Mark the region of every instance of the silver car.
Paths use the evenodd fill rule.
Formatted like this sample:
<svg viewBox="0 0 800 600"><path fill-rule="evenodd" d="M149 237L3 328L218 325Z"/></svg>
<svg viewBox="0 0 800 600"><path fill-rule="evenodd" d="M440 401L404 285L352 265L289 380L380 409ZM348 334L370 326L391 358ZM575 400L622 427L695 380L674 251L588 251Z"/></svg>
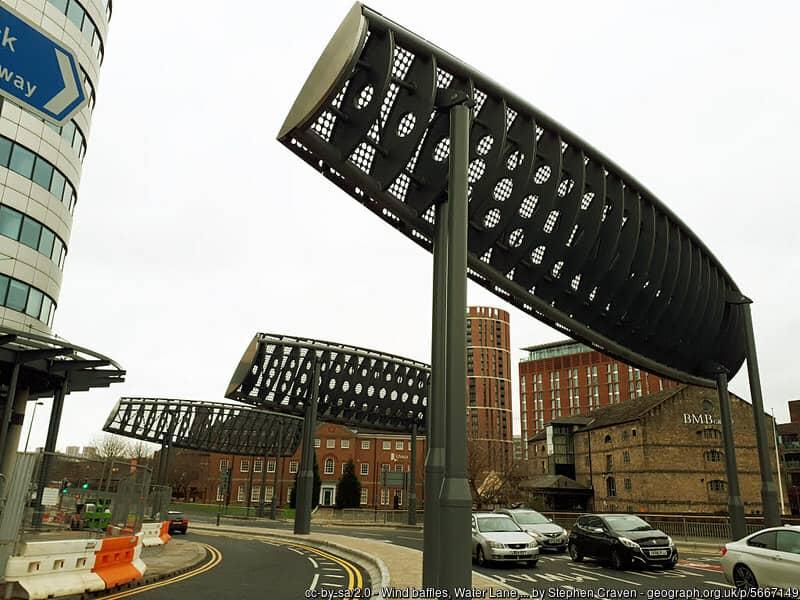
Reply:
<svg viewBox="0 0 800 600"><path fill-rule="evenodd" d="M547 549L552 549L562 552L566 551L568 543L568 533L564 528L556 524L551 520L535 510L527 509L499 509L497 513L507 515L513 519L520 527L534 537L542 550Z"/></svg>
<svg viewBox="0 0 800 600"><path fill-rule="evenodd" d="M539 548L535 539L523 530L508 516L495 513L474 513L472 517L472 556L481 567L490 561L523 561L532 567L537 564L539 556Z"/></svg>
<svg viewBox="0 0 800 600"><path fill-rule="evenodd" d="M765 529L745 537L740 540L726 544L722 550L722 556L720 560L726 579L740 589L772 588L790 591L794 594L800 587L800 526L785 526Z"/></svg>

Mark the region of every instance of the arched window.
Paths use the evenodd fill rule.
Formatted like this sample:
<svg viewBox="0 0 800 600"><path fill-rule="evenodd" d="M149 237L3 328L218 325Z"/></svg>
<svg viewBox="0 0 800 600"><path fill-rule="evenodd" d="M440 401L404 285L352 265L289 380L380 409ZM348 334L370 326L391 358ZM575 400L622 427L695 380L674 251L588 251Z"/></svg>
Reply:
<svg viewBox="0 0 800 600"><path fill-rule="evenodd" d="M334 459L332 458L326 458L324 464L324 474L329 475L334 474L334 466L335 468Z"/></svg>
<svg viewBox="0 0 800 600"><path fill-rule="evenodd" d="M610 434L607 434L605 437L604 442L606 443L610 443L612 442L612 438Z"/></svg>
<svg viewBox="0 0 800 600"><path fill-rule="evenodd" d="M606 479L607 493L607 497L616 497L616 486L614 477L609 477Z"/></svg>
<svg viewBox="0 0 800 600"><path fill-rule="evenodd" d="M723 454L719 450L713 449L705 452L704 456L707 462L721 462L723 459Z"/></svg>
<svg viewBox="0 0 800 600"><path fill-rule="evenodd" d="M722 438L722 433L719 429L711 428L701 430L697 433L702 435L703 439L711 440L720 439Z"/></svg>

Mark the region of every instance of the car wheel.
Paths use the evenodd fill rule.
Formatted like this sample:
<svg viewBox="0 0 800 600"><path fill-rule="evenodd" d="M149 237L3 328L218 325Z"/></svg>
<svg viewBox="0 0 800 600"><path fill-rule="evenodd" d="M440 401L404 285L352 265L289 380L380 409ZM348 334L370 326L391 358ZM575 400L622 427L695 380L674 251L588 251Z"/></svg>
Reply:
<svg viewBox="0 0 800 600"><path fill-rule="evenodd" d="M537 566L538 560L530 560L532 561L527 561L527 565L532 568Z"/></svg>
<svg viewBox="0 0 800 600"><path fill-rule="evenodd" d="M623 570L627 566L627 562L621 555L618 550L613 550L611 556L611 563L612 567L616 570Z"/></svg>
<svg viewBox="0 0 800 600"><path fill-rule="evenodd" d="M756 578L752 571L746 565L741 564L734 566L733 573L733 580L736 588L744 590L757 589L758 585Z"/></svg>
<svg viewBox="0 0 800 600"><path fill-rule="evenodd" d="M571 556L572 561L576 562L580 562L583 560L583 556L578 549L578 548L575 542L569 544L569 549L568 547L570 558Z"/></svg>
<svg viewBox="0 0 800 600"><path fill-rule="evenodd" d="M487 563L482 547L480 546L477 547L476 556L476 561L479 566L486 566Z"/></svg>

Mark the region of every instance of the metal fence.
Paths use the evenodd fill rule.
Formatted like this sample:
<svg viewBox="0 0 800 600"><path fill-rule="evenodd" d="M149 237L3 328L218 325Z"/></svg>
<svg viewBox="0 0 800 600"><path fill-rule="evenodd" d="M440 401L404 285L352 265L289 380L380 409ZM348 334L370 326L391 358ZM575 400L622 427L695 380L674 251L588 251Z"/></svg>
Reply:
<svg viewBox="0 0 800 600"><path fill-rule="evenodd" d="M706 541L730 541L732 535L729 516L699 515L681 515L649 514L636 515L646 520L649 524L676 539ZM566 529L571 529L577 519L582 513L543 512L543 514ZM752 533L764 528L763 517L747 517L747 534ZM800 524L800 519L794 518L783 518L784 523L791 524Z"/></svg>
<svg viewBox="0 0 800 600"><path fill-rule="evenodd" d="M357 523L404 524L408 523L408 510L383 510L352 508L346 509L336 509L331 512L331 520L344 522ZM417 511L417 522L421 524L424 516L424 511Z"/></svg>

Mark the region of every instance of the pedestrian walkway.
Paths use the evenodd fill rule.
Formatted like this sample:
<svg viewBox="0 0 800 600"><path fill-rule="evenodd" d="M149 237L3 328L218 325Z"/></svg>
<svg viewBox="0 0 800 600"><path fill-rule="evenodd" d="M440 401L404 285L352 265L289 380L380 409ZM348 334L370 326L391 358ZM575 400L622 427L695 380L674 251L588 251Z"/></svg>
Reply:
<svg viewBox="0 0 800 600"><path fill-rule="evenodd" d="M195 524L194 530L223 531L251 535L264 535L289 541L302 541L308 544L320 543L351 550L360 555L377 559L385 566L388 581L373 580L373 585L388 585L394 588L422 588L422 553L418 550L374 540L322 532L299 536L293 534L285 529L230 525L224 525L218 528L213 525ZM509 587L473 571L472 587L480 589L510 589Z"/></svg>

